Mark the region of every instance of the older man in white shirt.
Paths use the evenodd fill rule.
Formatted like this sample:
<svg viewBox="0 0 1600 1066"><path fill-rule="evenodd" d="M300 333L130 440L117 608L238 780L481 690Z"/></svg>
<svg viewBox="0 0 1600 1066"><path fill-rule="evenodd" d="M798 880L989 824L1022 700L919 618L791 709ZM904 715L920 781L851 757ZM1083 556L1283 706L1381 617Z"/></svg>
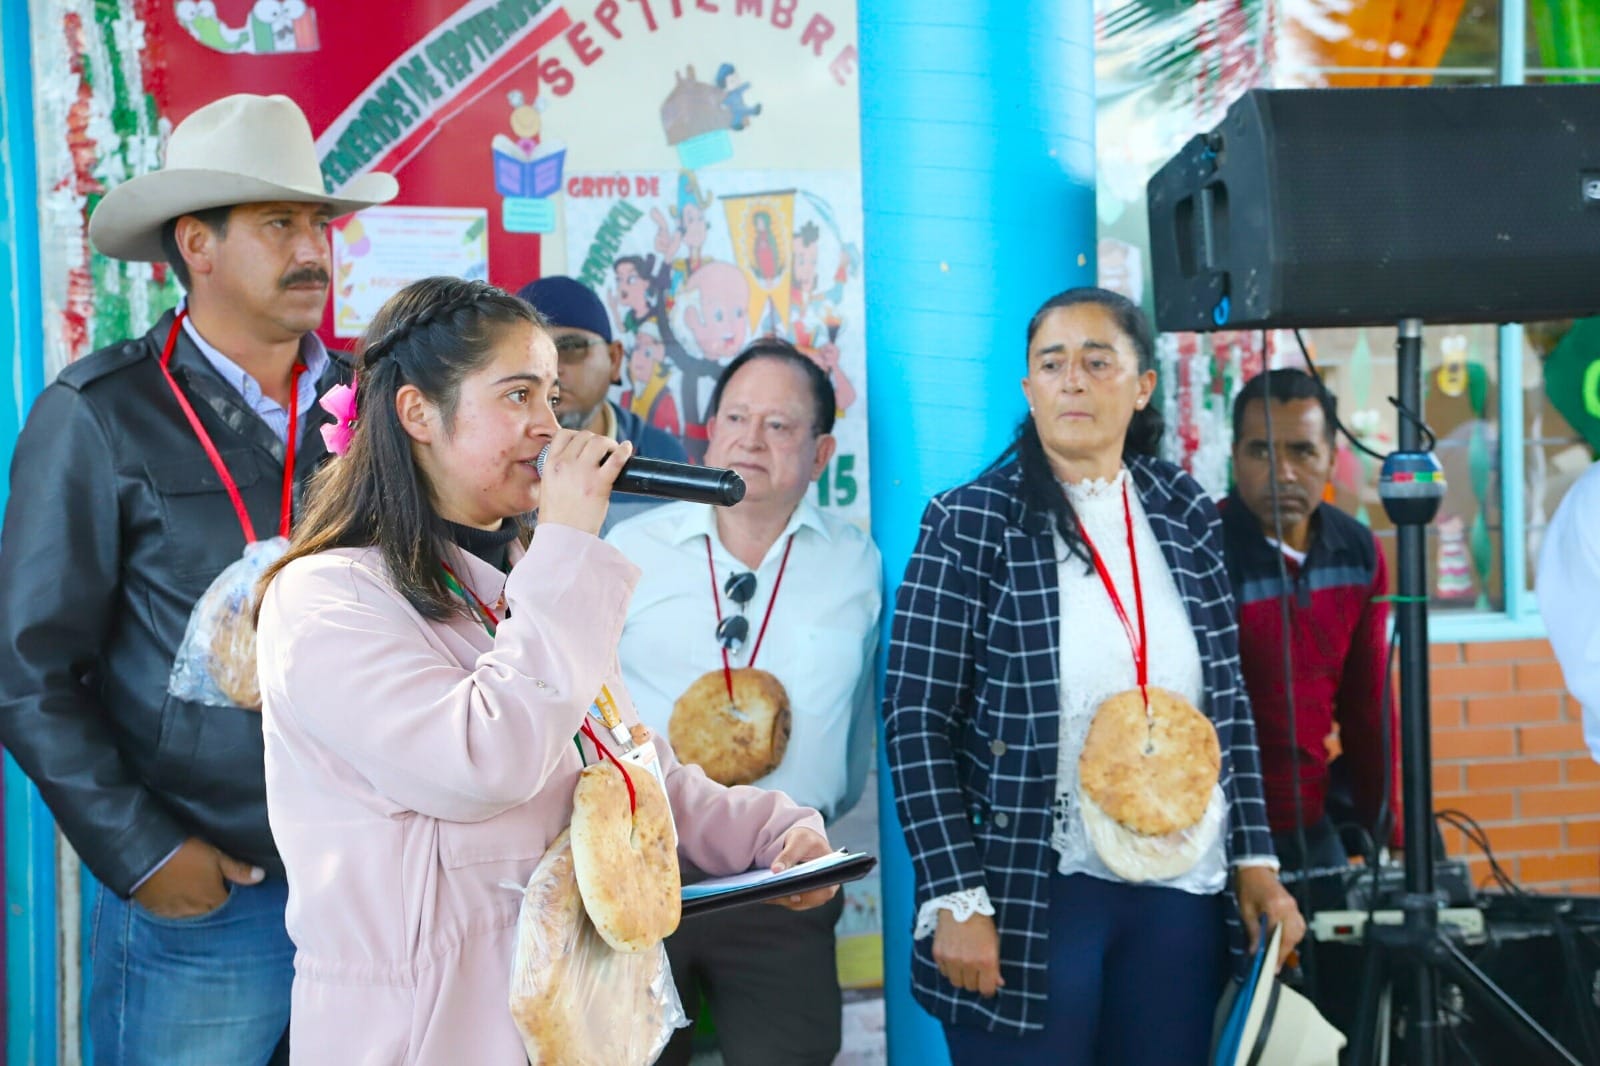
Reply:
<svg viewBox="0 0 1600 1066"><path fill-rule="evenodd" d="M773 674L787 694L793 728L781 761L755 783L817 808L831 821L848 811L861 796L870 763L875 722L873 680L881 602L881 561L877 548L860 529L820 510L808 495L834 453L835 394L825 372L791 345L770 338L754 342L722 372L709 403L707 464L733 468L746 480L747 497L732 509L682 503L661 507L617 525L606 537L642 569L620 646L623 674L643 722L664 737L678 697L708 674L732 680L751 668ZM809 913L753 906L690 920L666 943L685 1008L694 1016L702 994L710 1002L725 1059L731 1063L828 1065L839 1051L841 1018L833 930L843 904L840 898ZM657 1062L670 1065L689 1062L690 1032L683 1029Z"/></svg>
<svg viewBox="0 0 1600 1066"><path fill-rule="evenodd" d="M1585 472L1568 490L1545 532L1539 560L1536 588L1539 608L1545 622L1547 633L1571 695L1582 704L1583 735L1592 757L1600 763L1600 613L1595 608L1600 599L1600 463Z"/></svg>

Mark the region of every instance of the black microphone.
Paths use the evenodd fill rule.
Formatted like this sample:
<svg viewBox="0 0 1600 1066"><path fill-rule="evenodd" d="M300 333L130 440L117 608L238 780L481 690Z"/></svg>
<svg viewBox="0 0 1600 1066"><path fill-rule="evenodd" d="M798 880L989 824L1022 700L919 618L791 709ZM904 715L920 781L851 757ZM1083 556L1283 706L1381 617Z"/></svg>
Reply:
<svg viewBox="0 0 1600 1066"><path fill-rule="evenodd" d="M625 463L613 486L613 492L623 492L672 500L731 506L741 501L745 497L746 485L741 476L731 469L702 466L643 457L636 455ZM542 477L549 444L537 456L536 468Z"/></svg>

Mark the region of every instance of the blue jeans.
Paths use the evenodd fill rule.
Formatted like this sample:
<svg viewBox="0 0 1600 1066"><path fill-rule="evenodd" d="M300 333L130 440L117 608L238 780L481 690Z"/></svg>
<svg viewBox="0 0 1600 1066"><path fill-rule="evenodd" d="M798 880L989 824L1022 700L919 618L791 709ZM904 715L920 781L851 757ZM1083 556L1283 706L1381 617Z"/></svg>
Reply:
<svg viewBox="0 0 1600 1066"><path fill-rule="evenodd" d="M1224 984L1226 961L1224 897L1196 895L1169 888L1113 882L1085 875L1051 875L1047 1001L1043 1030L1022 1036L992 1033L972 1026L944 1026L952 1066L1044 1066L1204 1066L1207 1060L1216 1006Z"/></svg>
<svg viewBox="0 0 1600 1066"><path fill-rule="evenodd" d="M259 1066L286 1061L294 947L284 927L287 882L276 878L255 886L230 885L229 898L213 913L190 919L164 919L100 887L94 908L88 1012L96 1066Z"/></svg>

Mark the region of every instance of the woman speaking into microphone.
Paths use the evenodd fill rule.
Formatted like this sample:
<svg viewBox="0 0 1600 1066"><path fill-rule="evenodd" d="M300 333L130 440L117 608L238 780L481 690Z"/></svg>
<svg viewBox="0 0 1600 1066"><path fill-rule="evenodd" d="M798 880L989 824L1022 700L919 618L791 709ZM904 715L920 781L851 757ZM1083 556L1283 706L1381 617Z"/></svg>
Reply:
<svg viewBox="0 0 1600 1066"><path fill-rule="evenodd" d="M986 474L931 501L897 598L885 694L887 756L916 877L915 995L944 1025L953 1063L1095 1066L1198 1066L1205 1061L1224 969L1229 886L1253 941L1260 917L1285 926L1284 945L1297 943L1305 926L1276 876L1216 509L1192 477L1154 457L1160 423L1150 405L1155 383L1152 332L1137 307L1109 290L1071 289L1045 303L1028 323L1024 391L1030 408L1011 447Z"/></svg>
<svg viewBox="0 0 1600 1066"><path fill-rule="evenodd" d="M383 306L359 347L356 396L334 400L343 415L329 446L347 449L320 474L287 555L263 578L258 641L270 821L289 875L288 929L297 947L290 1043L296 1064L429 1063L524 1064L527 1052L507 1004L520 895L503 884L525 884L544 852L574 817L574 787L603 741L579 736L592 705L612 708L624 727L638 722L617 671L617 645L638 571L598 536L611 488L632 450L590 433L557 427L556 349L531 306L484 283L433 277L410 285ZM716 785L657 746L681 854L701 869L730 874L758 865L788 866L829 852L819 815L776 792ZM787 900L797 909L821 904L833 889ZM519 517L535 511L539 521L525 547Z"/></svg>

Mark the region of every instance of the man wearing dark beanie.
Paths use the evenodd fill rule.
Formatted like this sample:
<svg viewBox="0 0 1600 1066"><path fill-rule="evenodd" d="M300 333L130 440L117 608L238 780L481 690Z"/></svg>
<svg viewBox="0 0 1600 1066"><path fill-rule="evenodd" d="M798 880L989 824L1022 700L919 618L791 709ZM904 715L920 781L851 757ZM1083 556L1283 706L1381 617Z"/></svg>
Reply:
<svg viewBox="0 0 1600 1066"><path fill-rule="evenodd" d="M624 350L621 341L613 339L610 319L600 298L582 283L568 276L552 275L526 284L518 294L546 318L557 349L560 402L556 415L563 428L586 430L619 441L632 441L638 456L687 463L687 454L678 439L647 423L644 419L609 400L607 394L611 386L619 383ZM618 522L663 501L620 492L613 496L602 533Z"/></svg>

